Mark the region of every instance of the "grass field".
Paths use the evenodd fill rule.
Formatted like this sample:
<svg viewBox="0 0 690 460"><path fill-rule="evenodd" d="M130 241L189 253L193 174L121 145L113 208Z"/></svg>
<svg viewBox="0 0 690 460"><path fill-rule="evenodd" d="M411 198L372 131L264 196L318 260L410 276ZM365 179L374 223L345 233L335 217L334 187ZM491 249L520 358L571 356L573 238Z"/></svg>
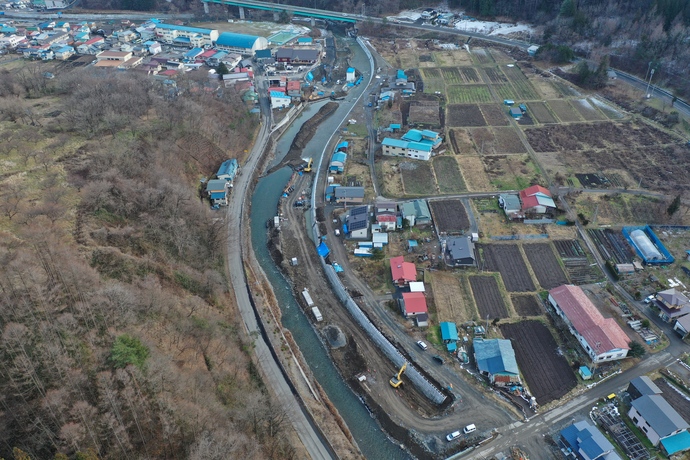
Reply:
<svg viewBox="0 0 690 460"><path fill-rule="evenodd" d="M455 157L449 156L441 156L433 159L433 165L440 193L458 193L468 190L461 174Z"/></svg>
<svg viewBox="0 0 690 460"><path fill-rule="evenodd" d="M466 181L467 188L471 191L488 191L494 189L487 175L483 161L479 156L468 156L458 156L457 159L458 164Z"/></svg>
<svg viewBox="0 0 690 460"><path fill-rule="evenodd" d="M540 181L541 177L536 166L527 154L520 155L495 155L482 157L489 179L494 187L500 190L520 190Z"/></svg>
<svg viewBox="0 0 690 460"><path fill-rule="evenodd" d="M516 92L516 98L521 99L534 100L540 98L539 95L532 84L519 67L515 66L511 67L506 66L502 66L501 69L509 80Z"/></svg>
<svg viewBox="0 0 690 460"><path fill-rule="evenodd" d="M476 48L472 50L472 58L475 63L480 65L485 64L493 64L494 61L490 53L486 49Z"/></svg>
<svg viewBox="0 0 690 460"><path fill-rule="evenodd" d="M427 162L404 162L400 164L400 169L402 177L403 187L406 195L415 196L422 196L437 193L436 182L430 166Z"/></svg>
<svg viewBox="0 0 690 460"><path fill-rule="evenodd" d="M463 285L464 279L455 274L449 272L435 271L430 275L431 283L431 289L436 307L439 322L450 321L460 324L469 321L478 317L474 303L467 297L467 290Z"/></svg>
<svg viewBox="0 0 690 460"><path fill-rule="evenodd" d="M556 119L551 113L545 102L538 101L540 102L531 102L527 104L529 110L533 116L538 122L543 124L548 123L556 123Z"/></svg>
<svg viewBox="0 0 690 460"><path fill-rule="evenodd" d="M487 86L483 85L463 85L461 86L448 86L447 91L448 103L452 104L467 103L474 103L491 102L492 98Z"/></svg>
<svg viewBox="0 0 690 460"><path fill-rule="evenodd" d="M572 122L583 121L579 114L570 104L567 100L553 100L549 101L549 105L556 114L559 119L563 122Z"/></svg>

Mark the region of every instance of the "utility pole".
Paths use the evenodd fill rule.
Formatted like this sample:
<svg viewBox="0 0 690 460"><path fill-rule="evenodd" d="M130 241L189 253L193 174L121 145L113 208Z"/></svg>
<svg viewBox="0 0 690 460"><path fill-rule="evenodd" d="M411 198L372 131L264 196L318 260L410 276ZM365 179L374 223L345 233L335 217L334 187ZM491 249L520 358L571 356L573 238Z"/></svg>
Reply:
<svg viewBox="0 0 690 460"><path fill-rule="evenodd" d="M647 100L648 99L652 96L649 93L649 89L655 70L656 69L652 68L651 71L648 83L647 88L645 92L646 96Z"/></svg>

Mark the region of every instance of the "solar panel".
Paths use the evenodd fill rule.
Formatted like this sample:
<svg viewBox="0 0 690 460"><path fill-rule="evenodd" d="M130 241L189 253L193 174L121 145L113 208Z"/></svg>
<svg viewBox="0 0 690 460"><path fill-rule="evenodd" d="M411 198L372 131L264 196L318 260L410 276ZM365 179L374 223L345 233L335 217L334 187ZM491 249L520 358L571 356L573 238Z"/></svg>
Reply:
<svg viewBox="0 0 690 460"><path fill-rule="evenodd" d="M350 214L351 216L355 216L365 214L369 213L368 212L368 208L367 206L364 206L360 207L354 208L350 210Z"/></svg>

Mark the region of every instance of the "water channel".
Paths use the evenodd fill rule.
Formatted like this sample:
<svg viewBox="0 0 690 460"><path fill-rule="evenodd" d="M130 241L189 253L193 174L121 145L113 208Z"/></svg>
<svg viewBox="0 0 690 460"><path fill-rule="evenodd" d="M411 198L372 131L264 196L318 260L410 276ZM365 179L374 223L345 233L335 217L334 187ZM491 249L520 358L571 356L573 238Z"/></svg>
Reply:
<svg viewBox="0 0 690 460"><path fill-rule="evenodd" d="M285 167L261 179L258 183L252 197L251 216L251 233L252 243L256 257L272 286L282 311L282 322L291 332L314 375L342 416L365 457L371 459L409 459L410 455L402 450L387 437L359 399L342 380L317 334L295 299L289 284L273 261L267 248L267 235L265 223L275 215L280 197L292 173L291 168ZM294 137L303 123L318 110L319 106L312 106L288 129L277 145L276 158L271 164L277 164L287 152ZM314 162L318 165L318 158L314 158Z"/></svg>

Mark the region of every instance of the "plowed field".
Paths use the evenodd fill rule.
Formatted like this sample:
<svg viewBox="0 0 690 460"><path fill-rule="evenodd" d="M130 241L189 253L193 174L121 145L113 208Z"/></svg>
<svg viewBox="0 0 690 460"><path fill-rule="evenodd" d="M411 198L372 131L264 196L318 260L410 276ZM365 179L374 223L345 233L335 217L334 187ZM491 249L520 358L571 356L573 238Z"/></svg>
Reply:
<svg viewBox="0 0 690 460"><path fill-rule="evenodd" d="M535 287L525 263L517 245L511 244L495 244L493 245L482 245L484 265L484 269L500 272L507 290L510 292L519 292L534 291Z"/></svg>
<svg viewBox="0 0 690 460"><path fill-rule="evenodd" d="M520 371L525 378L531 393L541 406L560 398L576 386L576 378L566 359L557 352L558 346L548 328L539 321L530 320L511 324L503 324L499 326L505 338L511 340Z"/></svg>
<svg viewBox="0 0 690 460"><path fill-rule="evenodd" d="M482 319L504 318L508 317L507 311L496 280L493 276L471 276L469 279L475 301L480 315Z"/></svg>
<svg viewBox="0 0 690 460"><path fill-rule="evenodd" d="M548 290L568 283L568 279L562 269L555 255L550 243L536 243L532 244L527 244L523 245L523 249L540 285L544 289Z"/></svg>

